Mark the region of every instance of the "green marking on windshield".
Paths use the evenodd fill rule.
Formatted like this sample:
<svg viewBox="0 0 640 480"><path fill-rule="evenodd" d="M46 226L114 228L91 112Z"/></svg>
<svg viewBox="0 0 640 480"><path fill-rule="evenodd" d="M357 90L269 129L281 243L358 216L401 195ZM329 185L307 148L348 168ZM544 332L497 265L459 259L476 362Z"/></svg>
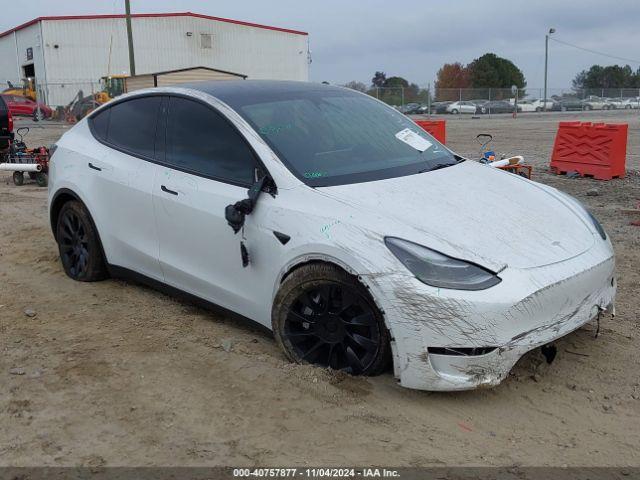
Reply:
<svg viewBox="0 0 640 480"><path fill-rule="evenodd" d="M284 124L282 125L269 125L261 127L259 131L260 134L269 135L276 135L286 130L290 130L292 128L292 124Z"/></svg>
<svg viewBox="0 0 640 480"><path fill-rule="evenodd" d="M323 177L327 175L327 172L324 172L316 171L314 172L305 172L303 176L308 179L311 179Z"/></svg>

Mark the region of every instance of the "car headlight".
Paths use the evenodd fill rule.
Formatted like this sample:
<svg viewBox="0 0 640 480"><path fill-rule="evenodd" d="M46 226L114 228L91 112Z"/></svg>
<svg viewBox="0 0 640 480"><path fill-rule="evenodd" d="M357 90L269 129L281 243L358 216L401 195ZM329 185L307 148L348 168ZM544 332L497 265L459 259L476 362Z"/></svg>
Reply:
<svg viewBox="0 0 640 480"><path fill-rule="evenodd" d="M593 224L599 234L603 240L607 240L607 235L604 229L596 217L583 206L584 207L586 212Z"/></svg>
<svg viewBox="0 0 640 480"><path fill-rule="evenodd" d="M465 290L483 290L500 283L501 279L494 273L482 267L468 262L453 258L415 243L393 237L385 237L385 244L404 266L422 282L431 286L450 289Z"/></svg>
<svg viewBox="0 0 640 480"><path fill-rule="evenodd" d="M603 240L607 240L607 235L604 229L600 223L597 219L587 208L584 204L574 197L564 192L557 190L562 196L575 205L587 215L592 223L596 230Z"/></svg>

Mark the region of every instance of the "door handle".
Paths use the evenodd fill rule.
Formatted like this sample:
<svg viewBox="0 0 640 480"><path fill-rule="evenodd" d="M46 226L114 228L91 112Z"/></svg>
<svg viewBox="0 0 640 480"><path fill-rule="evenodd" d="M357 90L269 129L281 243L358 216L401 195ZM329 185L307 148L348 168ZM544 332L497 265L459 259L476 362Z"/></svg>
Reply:
<svg viewBox="0 0 640 480"><path fill-rule="evenodd" d="M172 195L178 195L178 192L176 191L171 190L166 187L167 186L161 185L161 190L164 192L168 193Z"/></svg>
<svg viewBox="0 0 640 480"><path fill-rule="evenodd" d="M99 167L95 165L90 162L88 164L89 169L90 168L98 171L102 171L102 168Z"/></svg>

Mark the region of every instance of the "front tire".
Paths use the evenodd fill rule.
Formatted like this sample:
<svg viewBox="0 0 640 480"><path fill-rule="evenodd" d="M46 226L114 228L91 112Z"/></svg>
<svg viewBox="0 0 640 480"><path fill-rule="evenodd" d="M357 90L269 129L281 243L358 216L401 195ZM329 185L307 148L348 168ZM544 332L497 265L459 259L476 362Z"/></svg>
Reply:
<svg viewBox="0 0 640 480"><path fill-rule="evenodd" d="M356 375L375 375L382 372L390 360L390 336L380 312L366 288L354 277L336 266L328 264L309 264L298 269L285 279L276 295L272 312L272 325L276 340L290 361L298 363L308 363L343 371Z"/></svg>
<svg viewBox="0 0 640 480"><path fill-rule="evenodd" d="M60 255L65 273L74 280L88 282L103 280L108 276L101 245L97 232L86 208L79 201L69 201L63 205L59 213L56 230L56 239L58 243Z"/></svg>

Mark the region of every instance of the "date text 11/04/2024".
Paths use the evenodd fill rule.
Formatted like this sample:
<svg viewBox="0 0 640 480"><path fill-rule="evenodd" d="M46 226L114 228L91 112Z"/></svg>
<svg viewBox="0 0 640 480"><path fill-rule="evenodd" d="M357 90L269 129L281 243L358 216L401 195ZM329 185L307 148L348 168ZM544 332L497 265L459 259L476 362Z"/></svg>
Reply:
<svg viewBox="0 0 640 480"><path fill-rule="evenodd" d="M359 477L364 478L397 478L400 476L397 470L381 468L365 468L361 469L349 468L307 468L303 469L293 468L257 468L253 469L233 469L233 476L238 478L247 477L270 478L294 478L298 477L307 478L355 478Z"/></svg>

